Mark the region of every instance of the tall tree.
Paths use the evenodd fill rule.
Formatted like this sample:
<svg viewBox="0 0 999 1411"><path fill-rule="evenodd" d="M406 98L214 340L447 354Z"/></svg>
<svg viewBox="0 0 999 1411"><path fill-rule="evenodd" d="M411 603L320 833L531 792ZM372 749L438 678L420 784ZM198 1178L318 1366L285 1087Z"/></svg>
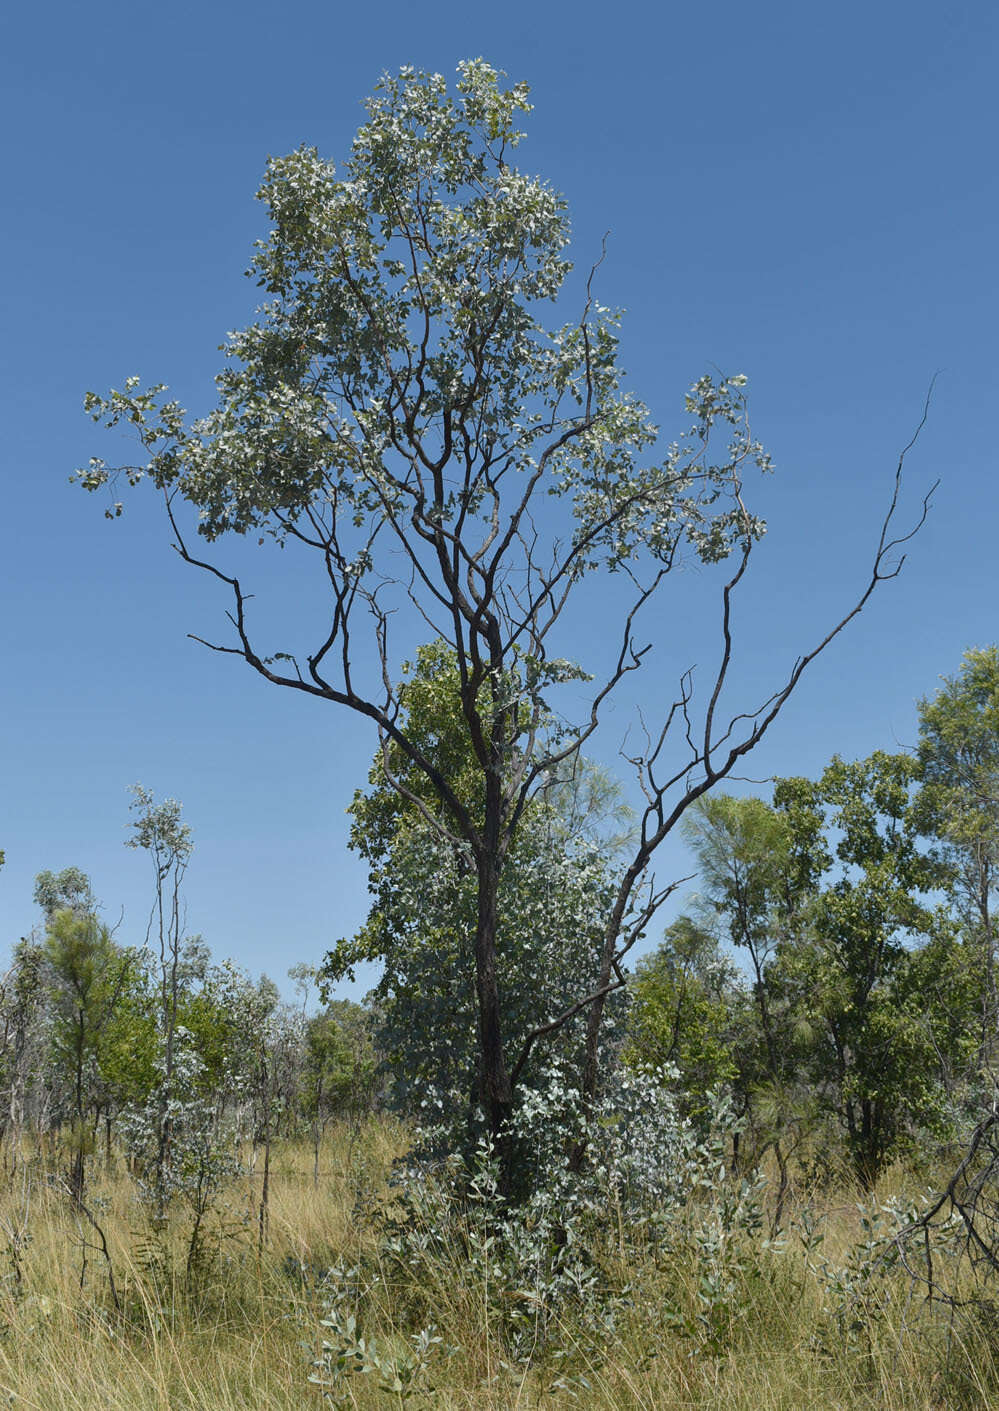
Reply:
<svg viewBox="0 0 999 1411"><path fill-rule="evenodd" d="M717 660L698 706L686 671L634 762L647 797L616 892L601 916L602 947L596 986L577 997L587 1020L585 1088L595 1090L605 997L624 984L622 959L672 888L652 876L652 857L692 802L724 779L767 732L809 664L897 568L890 506L866 583L845 615L755 704L728 702L725 689L732 657L733 598L765 525L747 506L745 472L770 469L770 460L749 430L742 377L697 380L686 400L689 430L664 450L644 405L621 387L615 316L595 300L592 276L579 291L579 319L553 326L547 314L568 280L566 203L549 186L513 165L519 115L530 109L525 84L503 89L496 71L482 60L461 64L454 96L441 76L407 69L380 82L340 175L310 147L271 161L260 193L273 223L253 258L252 274L268 295L256 321L231 337L216 410L190 424L182 408L130 377L122 390L87 398L94 419L135 429L144 448L142 461L120 470L130 484L147 478L162 492L180 557L213 575L231 593L232 640L209 645L242 658L266 680L370 718L387 755L391 745L424 775L441 806L431 821L473 860L476 909L469 953L475 979L479 1090L494 1133L510 1114L519 1055L507 1024L497 953L501 877L530 800L558 768L591 741L609 697L647 658L639 622L685 557L710 566L733 559L721 582ZM480 782L474 809L402 724L392 623L425 622L456 653L463 724ZM282 644L258 642L243 579L194 549L194 531L211 544L233 533L295 549L315 563L329 612L312 645L302 648L299 620ZM558 650L570 600L584 611L587 583L619 617L603 660L577 667ZM117 472L95 459L79 476L90 491L113 483ZM574 715L582 684L592 679L586 705Z"/></svg>

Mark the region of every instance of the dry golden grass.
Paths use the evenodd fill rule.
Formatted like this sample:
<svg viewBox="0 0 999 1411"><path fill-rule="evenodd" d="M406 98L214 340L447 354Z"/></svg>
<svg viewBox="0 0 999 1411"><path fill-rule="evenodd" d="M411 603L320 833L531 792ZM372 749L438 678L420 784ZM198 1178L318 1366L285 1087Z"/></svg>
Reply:
<svg viewBox="0 0 999 1411"><path fill-rule="evenodd" d="M290 1145L276 1150L267 1246L261 1259L256 1251L259 1174L227 1192L221 1228L215 1224L211 1268L193 1289L185 1288L183 1229L177 1229L157 1272L150 1260L154 1247L124 1170L94 1171L88 1198L107 1235L123 1314L113 1315L105 1262L87 1225L74 1217L65 1191L30 1164L4 1182L0 1214L0 1405L58 1411L320 1411L322 1395L308 1380L323 1300L310 1278L337 1259L377 1268L377 1241L368 1212L384 1197L386 1174L406 1142L401 1127L376 1119L359 1132L332 1131L323 1150L320 1185L314 1188L310 1150ZM999 1369L986 1333L928 1328L905 1303L903 1290L889 1291L871 1335L839 1336L827 1310L828 1295L792 1243L749 1261L711 1345L690 1335L698 1307L695 1266L675 1260L633 1269L634 1307L603 1346L567 1327L559 1335L565 1358L527 1371L508 1364L492 1318L473 1286L462 1282L457 1265L428 1272L417 1299L444 1342L431 1363L433 1390L409 1403L449 1411L514 1411L577 1406L602 1411L812 1411L922 1411L999 1406ZM387 1277L364 1301L361 1331L387 1349L403 1349L414 1290L393 1291ZM851 1194L824 1195L827 1257L845 1259L860 1220ZM368 1374L353 1376L337 1404L375 1411L403 1404ZM689 1315L687 1333L676 1327L678 1313ZM561 1369L571 1385L552 1389ZM17 1248L19 1229L30 1237Z"/></svg>

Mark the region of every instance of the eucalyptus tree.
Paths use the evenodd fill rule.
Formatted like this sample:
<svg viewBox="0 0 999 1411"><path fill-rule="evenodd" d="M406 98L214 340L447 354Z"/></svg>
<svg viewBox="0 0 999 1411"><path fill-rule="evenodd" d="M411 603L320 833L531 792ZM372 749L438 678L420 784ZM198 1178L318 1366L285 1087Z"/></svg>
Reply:
<svg viewBox="0 0 999 1411"><path fill-rule="evenodd" d="M587 1012L586 1090L594 1092L603 1003L624 981L622 960L671 889L652 875L653 855L692 802L728 775L771 726L810 662L894 572L893 497L866 583L840 621L801 654L760 704L724 705L733 648L733 599L765 524L746 503L745 473L770 470L770 459L750 431L742 377L698 378L686 399L687 432L665 447L643 403L622 388L616 316L594 297L595 269L579 288L576 318L553 318L553 304L571 290L567 204L552 188L513 163L529 93L480 60L461 64L455 94L440 75L405 69L379 83L341 173L309 146L270 161L259 194L270 214L271 233L257 245L250 272L267 296L252 323L229 337L216 408L193 422L177 403L133 376L108 396L87 396L94 419L138 433L141 459L116 471L96 458L78 476L87 490L148 480L163 494L175 545L184 561L211 574L229 595L232 638L207 644L237 657L270 682L367 717L378 732L391 782L390 745L423 774L443 808L426 819L473 858L477 902L472 941L480 1095L494 1132L511 1112L515 1074L529 1047L581 1012ZM649 723L649 741L633 758L646 796L615 896L605 910L597 981L535 1032L510 1043L496 970L500 878L530 800L557 769L591 742L612 694L648 659L640 624L685 558L710 566L732 561L720 582L716 661L698 704L690 673L679 670L675 697ZM473 809L404 727L397 688L400 635L418 621L450 645L458 664L462 716L482 783ZM285 641L262 641L245 579L216 553L232 535L301 554L318 573L319 626L303 646L304 613L295 617ZM586 588L619 611L616 628L589 664L567 657L559 631L594 604Z"/></svg>
<svg viewBox="0 0 999 1411"><path fill-rule="evenodd" d="M305 1007L309 988L319 978L316 967L300 964L288 971L302 994L303 1045L297 1077L298 1089L294 1097L294 1110L308 1122L313 1149L313 1184L318 1187L322 1141L330 1121L337 1117L349 1119L355 1124L374 1108L380 1085L377 1059L371 1038L371 1015L369 1010L350 1000L329 1002L321 1012L307 1016Z"/></svg>
<svg viewBox="0 0 999 1411"><path fill-rule="evenodd" d="M157 1220L164 1220L170 1189L171 1151L176 1103L174 1090L177 1056L178 1012L182 990L185 933L182 906L182 884L193 849L191 828L182 820L182 805L172 798L157 803L151 791L136 783L131 806L134 819L126 846L146 852L153 866L154 890L146 941L159 955L157 1036L158 1055L155 1094L149 1099L155 1109L155 1157L152 1164Z"/></svg>
<svg viewBox="0 0 999 1411"><path fill-rule="evenodd" d="M320 1151L327 1126L334 1115L348 1105L344 1100L348 1093L352 1066L349 1046L335 1018L328 1011L312 1016L307 1022L305 1032L305 1050L301 1076L300 1106L310 1125L313 1150L313 1185L319 1185Z"/></svg>
<svg viewBox="0 0 999 1411"><path fill-rule="evenodd" d="M55 873L47 869L36 875L34 890L34 899L49 921L58 910L68 910L79 916L92 916L97 913L98 905L94 896L90 878L79 867L71 866Z"/></svg>

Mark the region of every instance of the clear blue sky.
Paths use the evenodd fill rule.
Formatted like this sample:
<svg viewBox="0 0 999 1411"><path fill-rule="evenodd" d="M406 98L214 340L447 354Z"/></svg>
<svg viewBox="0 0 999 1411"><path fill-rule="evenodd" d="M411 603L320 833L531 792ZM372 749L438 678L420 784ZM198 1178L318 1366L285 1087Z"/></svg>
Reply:
<svg viewBox="0 0 999 1411"><path fill-rule="evenodd" d="M335 160L344 154L378 73L407 63L452 74L459 59L481 55L532 86L535 109L519 159L569 196L580 264L589 264L610 230L599 297L626 310L622 362L666 431L681 430L683 389L709 365L749 375L755 428L779 466L766 500L771 528L737 624L741 649L736 687L750 697L778 678L860 585L899 448L914 428L931 375L940 372L929 423L910 464L908 505L939 475L935 508L904 569L812 673L748 773L816 773L836 750L849 757L912 743L916 699L957 668L964 648L996 641L996 329L998 11L987 4L867 3L565 4L259 4L259 0L146 7L97 1L13 7L5 20L0 90L5 119L3 261L2 755L0 759L0 942L10 943L33 925L32 876L43 867L83 866L125 940L141 940L150 889L143 858L124 848L129 784L181 798L198 842L188 884L189 923L221 955L278 977L355 927L366 910L363 871L346 850L345 806L364 777L374 741L364 724L274 689L185 639L217 629L224 603L172 555L154 502L140 496L117 525L104 522L99 503L66 483L73 468L110 448L80 412L83 390L119 383L130 372L169 383L193 410L206 409L222 336L247 320L258 291L241 276L263 214L253 197L266 158L309 141ZM692 661L709 661L708 581L689 576L656 617L642 697L654 702ZM628 714L621 708L603 747L611 762ZM663 872L685 867L679 846L664 857Z"/></svg>

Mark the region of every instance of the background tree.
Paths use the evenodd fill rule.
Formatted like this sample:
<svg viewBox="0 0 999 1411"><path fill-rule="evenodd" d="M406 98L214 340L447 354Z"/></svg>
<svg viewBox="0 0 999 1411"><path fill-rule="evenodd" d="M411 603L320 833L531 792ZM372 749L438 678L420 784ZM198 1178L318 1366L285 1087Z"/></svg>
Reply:
<svg viewBox="0 0 999 1411"><path fill-rule="evenodd" d="M372 1108L377 1088L376 1059L369 1032L369 1014L349 1001L336 1001L308 1020L305 1031L305 1043L301 1077L301 1106L310 1127L313 1145L313 1183L318 1186L321 1146L327 1126L334 1117L348 1117L355 1121Z"/></svg>
<svg viewBox="0 0 999 1411"><path fill-rule="evenodd" d="M737 1074L732 1048L731 1020L736 979L733 965L722 954L716 937L689 916L681 916L666 929L664 939L653 953L638 960L629 990L630 1000L624 1058L629 1065L652 1073L675 1067L680 1112L697 1120L708 1115L708 1095L729 1085Z"/></svg>
<svg viewBox="0 0 999 1411"><path fill-rule="evenodd" d="M876 752L867 759L848 764L835 757L816 784L798 778L777 781L774 804L789 815L792 835L806 855L812 850L816 883L803 925L782 947L779 966L784 984L804 996L810 1018L817 1020L811 1052L812 1076L845 1127L853 1169L861 1183L868 1187L902 1140L918 1126L937 1126L941 1119L938 1044L947 1026L937 1026L932 1010L933 991L922 988L927 959L932 956L931 972L947 962L954 941L946 916L928 900L946 878L946 870L923 844L911 800L918 767L910 757Z"/></svg>
<svg viewBox="0 0 999 1411"><path fill-rule="evenodd" d="M811 1096L800 1080L798 1025L801 1013L792 996L777 983L776 957L800 924L800 915L825 859L817 818L807 827L802 817L796 837L784 816L759 798L716 794L698 801L684 819L684 834L699 864L697 910L702 923L716 936L747 958L751 982L748 994L732 987L729 1046L739 1107L753 1140L749 1161L758 1161L766 1149L772 1148L779 1171L775 1224L779 1226L789 1187L789 1154L807 1134L811 1119Z"/></svg>
<svg viewBox="0 0 999 1411"><path fill-rule="evenodd" d="M154 897L146 938L159 954L157 1035L158 1049L156 1094L155 1145L152 1178L156 1193L156 1221L164 1221L171 1188L172 1142L176 1101L174 1084L178 1014L183 978L184 928L181 887L194 845L190 828L181 820L181 804L172 798L157 803L152 793L138 783L133 789L134 823L126 846L144 850L152 862L154 877Z"/></svg>
<svg viewBox="0 0 999 1411"><path fill-rule="evenodd" d="M101 1034L98 1046L100 1116L104 1119L105 1160L108 1166L112 1164L114 1126L123 1111L146 1103L157 1082L158 1042L156 978L149 964L149 953L131 948L122 948L126 962L113 1006Z"/></svg>
<svg viewBox="0 0 999 1411"><path fill-rule="evenodd" d="M14 946L10 967L4 977L0 991L0 1020L3 1042L0 1052L4 1104L3 1131L6 1142L6 1158L11 1178L15 1174L20 1158L21 1135L32 1104L31 1099L44 1089L48 1042L43 953L39 941L35 937L22 939Z"/></svg>
<svg viewBox="0 0 999 1411"><path fill-rule="evenodd" d="M670 890L651 876L654 853L693 801L715 786L762 739L813 658L894 571L888 512L869 580L850 610L756 707L726 708L724 694L732 652L732 599L765 526L746 506L744 473L771 465L749 428L741 378L697 380L686 402L690 431L663 451L645 406L621 389L615 317L597 302L588 281L578 320L551 327L547 315L567 279L568 217L562 198L512 164L519 115L529 108L525 84L504 89L495 70L481 60L461 65L454 97L441 76L404 70L380 83L340 176L309 147L270 162L260 194L271 214L271 234L258 245L251 270L268 297L255 323L231 337L216 410L189 425L181 408L130 378L121 391L87 400L95 419L137 430L146 459L123 470L130 483L149 478L163 493L179 554L229 587L234 638L216 649L241 657L267 680L359 713L374 722L387 757L390 746L426 777L442 807L429 821L472 860L476 910L467 961L474 971L479 1095L494 1135L503 1128L526 1055L510 1032L497 962L501 878L531 798L594 735L606 700L646 657L638 620L685 555L707 565L735 557L722 592L718 662L697 716L689 674L635 761L647 798L615 896L601 914L602 947L596 989L577 995L587 1026L583 1087L593 1096L605 997L625 984L622 961ZM463 724L480 781L473 808L404 727L390 632L394 611L427 624L456 653ZM204 540L248 534L307 552L319 573L328 614L311 646L302 647L299 620L279 648L255 642L243 580L194 552L181 516L187 505ZM556 640L568 607L598 575L603 605L618 604L620 625L608 659L583 668L562 657ZM79 478L91 490L107 485L115 474L95 459ZM591 671L597 673L581 713L573 706ZM362 634L375 649L373 671L363 666Z"/></svg>
<svg viewBox="0 0 999 1411"><path fill-rule="evenodd" d="M935 695L920 701L918 753L920 788L916 804L921 826L940 840L953 867L954 894L966 936L979 950L979 962L974 969L985 977L981 995L979 1058L984 1067L995 1052L999 1011L995 972L996 935L995 896L999 883L999 649L992 647L967 651L957 676L945 679Z"/></svg>
<svg viewBox="0 0 999 1411"><path fill-rule="evenodd" d="M134 966L133 958L121 950L97 917L61 907L49 916L42 950L53 1008L52 1041L54 1062L68 1080L71 1121L71 1161L68 1187L77 1204L83 1201L86 1157L95 1137L87 1119L103 1095L100 1090L101 1046Z"/></svg>
<svg viewBox="0 0 999 1411"><path fill-rule="evenodd" d="M816 869L822 867L821 855L804 866L800 848L795 848L784 818L761 799L717 795L699 800L685 820L684 834L698 860L701 908L706 917L722 924L729 942L746 953L752 970L753 990L770 1078L775 1085L781 1083L784 1044L766 974L781 938L792 926Z"/></svg>
<svg viewBox="0 0 999 1411"><path fill-rule="evenodd" d="M90 878L79 868L71 865L57 873L47 870L40 872L35 878L34 897L48 922L58 910L68 910L79 916L94 916L98 909Z"/></svg>

